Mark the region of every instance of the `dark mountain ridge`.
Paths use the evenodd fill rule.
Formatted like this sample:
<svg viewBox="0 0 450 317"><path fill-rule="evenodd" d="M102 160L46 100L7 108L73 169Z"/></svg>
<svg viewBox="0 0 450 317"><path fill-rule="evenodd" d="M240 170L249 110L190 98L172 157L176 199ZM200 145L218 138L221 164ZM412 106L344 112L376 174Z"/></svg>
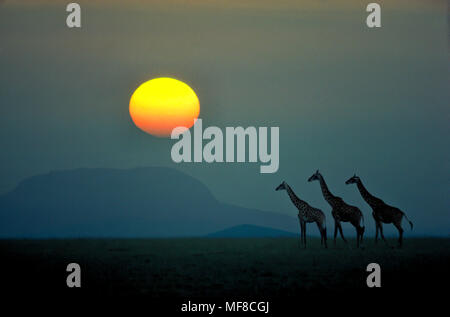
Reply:
<svg viewBox="0 0 450 317"><path fill-rule="evenodd" d="M297 230L296 218L280 214L238 207L218 202L206 186L196 179L174 169L159 167L147 167L145 168L126 169L88 168L52 172L27 178L12 191L0 197L0 237L167 237L200 236L244 223L290 231Z"/></svg>

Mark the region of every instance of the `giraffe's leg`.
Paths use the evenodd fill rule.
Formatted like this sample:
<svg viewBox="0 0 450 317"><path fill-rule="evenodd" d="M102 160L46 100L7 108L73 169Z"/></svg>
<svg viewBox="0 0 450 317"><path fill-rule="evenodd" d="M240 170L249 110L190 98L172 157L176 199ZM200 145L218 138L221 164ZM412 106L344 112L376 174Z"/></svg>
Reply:
<svg viewBox="0 0 450 317"><path fill-rule="evenodd" d="M304 247L305 243L305 234L306 226L304 221L302 221L302 247Z"/></svg>
<svg viewBox="0 0 450 317"><path fill-rule="evenodd" d="M362 247L363 244L363 240L365 228L364 226L363 226L359 228L360 232L360 243Z"/></svg>
<svg viewBox="0 0 450 317"><path fill-rule="evenodd" d="M365 226L361 226L359 227L360 233L360 243L363 244L363 239L365 230Z"/></svg>
<svg viewBox="0 0 450 317"><path fill-rule="evenodd" d="M299 249L301 246L302 241L303 237L303 231L302 222L300 218L299 216L300 233L300 240L298 244Z"/></svg>
<svg viewBox="0 0 450 317"><path fill-rule="evenodd" d="M303 246L303 244L305 240L305 223L302 221L300 225L302 228L302 232L300 233L301 239L300 244L300 248L304 247Z"/></svg>
<svg viewBox="0 0 450 317"><path fill-rule="evenodd" d="M306 245L306 224L307 223L303 222L303 247L307 246Z"/></svg>
<svg viewBox="0 0 450 317"><path fill-rule="evenodd" d="M321 238L326 249L327 247L327 241L326 232L326 228L323 223L322 224L318 225L320 230L321 236Z"/></svg>
<svg viewBox="0 0 450 317"><path fill-rule="evenodd" d="M359 226L357 227L356 228L356 229L359 235L359 246L361 246L361 248L363 244L364 228L365 227Z"/></svg>
<svg viewBox="0 0 450 317"><path fill-rule="evenodd" d="M362 226L358 224L356 224L355 229L356 227L357 235L357 242L360 242L356 244L358 247L363 245L363 236L365 228Z"/></svg>
<svg viewBox="0 0 450 317"><path fill-rule="evenodd" d="M318 220L316 223L320 233L321 237L321 244L322 246L324 242L323 237L322 226L319 222Z"/></svg>
<svg viewBox="0 0 450 317"><path fill-rule="evenodd" d="M303 224L301 220L300 221L300 238L299 247L300 249L303 243Z"/></svg>
<svg viewBox="0 0 450 317"><path fill-rule="evenodd" d="M401 223L399 222L395 222L394 224L398 231L399 231L399 236L398 245L401 249L402 245L403 235L403 230L401 226Z"/></svg>
<svg viewBox="0 0 450 317"><path fill-rule="evenodd" d="M379 224L377 220L376 223L376 231L375 240L375 244L377 244L378 240L379 228Z"/></svg>
<svg viewBox="0 0 450 317"><path fill-rule="evenodd" d="M337 236L338 228L339 225L337 220L335 220L334 235L334 245L336 245L336 240Z"/></svg>
<svg viewBox="0 0 450 317"><path fill-rule="evenodd" d="M356 223L351 222L351 224L355 227L356 233L356 240L357 248L359 247L360 243L360 235L359 224L355 222Z"/></svg>
<svg viewBox="0 0 450 317"><path fill-rule="evenodd" d="M388 243L384 236L383 231L383 226L382 222L379 222L379 228L380 234L382 238L386 245L388 245Z"/></svg>
<svg viewBox="0 0 450 317"><path fill-rule="evenodd" d="M347 242L347 241L344 236L343 233L342 227L340 222L338 222L338 229L341 236L341 237L346 244Z"/></svg>

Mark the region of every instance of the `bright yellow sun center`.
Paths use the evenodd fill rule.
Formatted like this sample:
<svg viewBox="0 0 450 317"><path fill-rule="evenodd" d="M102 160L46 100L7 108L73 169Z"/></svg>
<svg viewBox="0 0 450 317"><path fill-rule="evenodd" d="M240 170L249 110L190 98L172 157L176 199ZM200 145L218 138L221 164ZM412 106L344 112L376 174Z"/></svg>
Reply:
<svg viewBox="0 0 450 317"><path fill-rule="evenodd" d="M157 136L169 136L174 128L179 127L184 127L189 128L194 124L194 120L198 118L200 107L199 101L194 91L186 84L178 80L170 78L157 78L148 81L140 85L135 91L130 99L129 108L130 116L137 127L150 134Z"/></svg>

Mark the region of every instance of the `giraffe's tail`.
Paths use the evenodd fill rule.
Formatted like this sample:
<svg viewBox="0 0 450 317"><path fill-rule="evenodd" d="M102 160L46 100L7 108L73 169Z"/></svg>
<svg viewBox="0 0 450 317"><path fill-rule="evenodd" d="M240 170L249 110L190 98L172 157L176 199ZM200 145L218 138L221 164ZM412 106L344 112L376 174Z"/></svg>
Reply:
<svg viewBox="0 0 450 317"><path fill-rule="evenodd" d="M408 222L409 222L411 229L412 231L413 227L413 224L409 219L403 211L403 215Z"/></svg>

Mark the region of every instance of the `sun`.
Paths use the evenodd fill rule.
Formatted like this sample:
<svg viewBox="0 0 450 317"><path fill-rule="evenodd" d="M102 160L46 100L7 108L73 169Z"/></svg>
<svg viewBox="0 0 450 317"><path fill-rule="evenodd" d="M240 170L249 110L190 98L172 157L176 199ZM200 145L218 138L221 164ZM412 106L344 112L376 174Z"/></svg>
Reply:
<svg viewBox="0 0 450 317"><path fill-rule="evenodd" d="M129 108L130 115L135 125L142 130L152 135L160 137L170 136L173 129L177 127L182 127L189 128L194 125L194 120L197 119L200 111L200 105L196 94L189 86L181 81L171 78L164 77L153 79L143 83L136 89L130 99Z"/></svg>

